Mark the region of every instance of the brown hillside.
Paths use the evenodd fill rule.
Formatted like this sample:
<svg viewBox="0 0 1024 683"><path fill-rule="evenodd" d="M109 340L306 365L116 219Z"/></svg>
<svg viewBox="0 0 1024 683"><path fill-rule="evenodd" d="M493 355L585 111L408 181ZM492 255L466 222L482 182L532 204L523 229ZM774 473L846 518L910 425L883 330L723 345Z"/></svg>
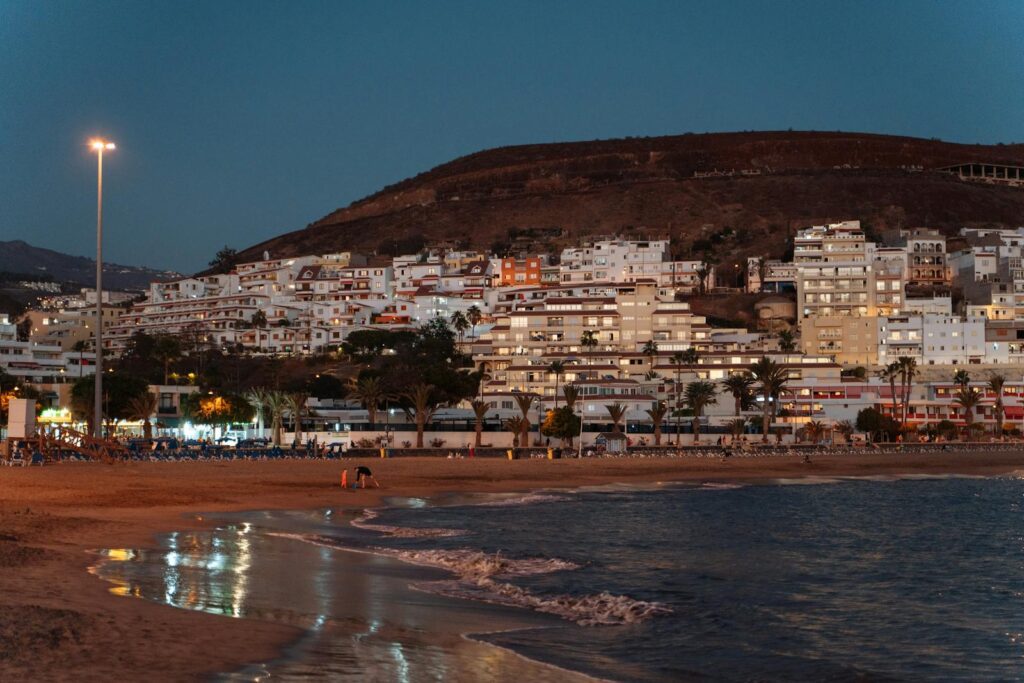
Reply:
<svg viewBox="0 0 1024 683"><path fill-rule="evenodd" d="M1024 165L1024 145L965 145L913 138L851 133L779 132L711 134L520 146L488 150L454 160L331 213L305 228L250 247L241 258L258 258L264 249L281 256L345 249L386 251L397 241L420 236L427 240L459 240L482 248L506 240L510 229L558 227L565 236L535 243L536 248L557 248L562 242L582 234L635 233L672 236L684 254L694 240L708 237L725 226L741 230L739 237L721 243L715 251L724 261L754 254L780 255L785 246L784 234L795 227L818 221L859 218L877 230L896 225L926 225L952 232L963 225L981 223L1024 224L1024 190L965 183L932 169L970 161ZM697 178L694 173L716 171L757 172L761 175Z"/></svg>

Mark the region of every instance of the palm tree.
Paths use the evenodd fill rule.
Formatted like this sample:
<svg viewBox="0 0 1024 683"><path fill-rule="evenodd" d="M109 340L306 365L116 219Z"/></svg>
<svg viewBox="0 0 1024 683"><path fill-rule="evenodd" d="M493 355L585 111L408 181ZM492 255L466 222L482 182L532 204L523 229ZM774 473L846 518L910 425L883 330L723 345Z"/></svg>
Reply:
<svg viewBox="0 0 1024 683"><path fill-rule="evenodd" d="M731 375L722 382L723 387L731 394L734 400L734 404L735 416L740 416L741 411L750 405L751 398L751 394L755 379L747 372L742 372Z"/></svg>
<svg viewBox="0 0 1024 683"><path fill-rule="evenodd" d="M521 441L525 447L529 445L528 434L530 426L529 412L534 402L535 396L532 394L516 393L514 398L522 415L521 426L522 428Z"/></svg>
<svg viewBox="0 0 1024 683"><path fill-rule="evenodd" d="M750 371L754 379L759 385L759 389L763 402L762 427L762 442L767 442L771 422L774 417L773 399L780 395L788 380L788 375L784 367L767 357L763 357L752 365Z"/></svg>
<svg viewBox="0 0 1024 683"><path fill-rule="evenodd" d="M768 271L768 264L766 259L762 256L756 258L756 266L759 282L759 291L763 291L765 281Z"/></svg>
<svg viewBox="0 0 1024 683"><path fill-rule="evenodd" d="M645 411L651 419L654 427L654 436L655 446L660 446L662 435L662 423L669 409L666 403L662 401L658 401L653 407Z"/></svg>
<svg viewBox="0 0 1024 683"><path fill-rule="evenodd" d="M900 357L897 362L900 371L901 387L902 409L902 415L901 424L906 424L910 399L912 383L918 372L916 360L910 357Z"/></svg>
<svg viewBox="0 0 1024 683"><path fill-rule="evenodd" d="M517 449L520 445L520 441L522 434L529 428L529 423L519 416L514 416L514 417L506 419L503 424L506 430L513 434L513 442L512 447Z"/></svg>
<svg viewBox="0 0 1024 683"><path fill-rule="evenodd" d="M715 384L709 381L701 380L686 384L685 399L687 405L693 412L693 424L694 444L699 443L700 431L700 419L706 407L717 403Z"/></svg>
<svg viewBox="0 0 1024 683"><path fill-rule="evenodd" d="M692 350L692 346L684 352L680 351L674 352L671 357L671 362L675 368L675 383L674 387L675 407L673 413L676 417L676 440L678 442L681 431L681 405L682 395L681 370L683 365L689 364L688 352Z"/></svg>
<svg viewBox="0 0 1024 683"><path fill-rule="evenodd" d="M654 365L654 360L658 353L658 344L653 340L649 340L642 346L642 353L648 357L651 370L653 371Z"/></svg>
<svg viewBox="0 0 1024 683"><path fill-rule="evenodd" d="M365 377L351 383L350 388L351 393L367 411L369 423L372 430L375 426L376 415L379 404L385 399L386 395L378 377Z"/></svg>
<svg viewBox="0 0 1024 683"><path fill-rule="evenodd" d="M578 387L572 384L569 384L562 387L562 391L566 406L574 410L580 394Z"/></svg>
<svg viewBox="0 0 1024 683"><path fill-rule="evenodd" d="M613 433L619 434L621 431L619 423L622 421L626 414L626 407L617 402L610 405L606 405L605 407L609 417L613 422Z"/></svg>
<svg viewBox="0 0 1024 683"><path fill-rule="evenodd" d="M697 365L700 358L700 354L697 348L690 346L681 352L684 364L691 365Z"/></svg>
<svg viewBox="0 0 1024 683"><path fill-rule="evenodd" d="M580 343L585 350L592 352L598 345L598 341L597 332L591 330L587 330L582 333Z"/></svg>
<svg viewBox="0 0 1024 683"><path fill-rule="evenodd" d="M306 412L306 404L310 396L307 392L296 392L287 396L289 404L289 411L291 412L294 423L294 440L300 444L302 443L302 419Z"/></svg>
<svg viewBox="0 0 1024 683"><path fill-rule="evenodd" d="M153 356L163 364L164 376L163 384L168 385L169 368L170 364L180 358L182 350L180 341L176 338L168 334L158 334L154 341L153 352Z"/></svg>
<svg viewBox="0 0 1024 683"><path fill-rule="evenodd" d="M128 402L129 419L138 420L142 422L143 426L143 435L146 440L152 438L152 425L149 419L155 414L157 407L157 398L154 393L148 392L134 397Z"/></svg>
<svg viewBox="0 0 1024 683"><path fill-rule="evenodd" d="M262 351L262 335L261 330L268 326L268 319L264 311L258 310L251 315L250 322L252 326L256 331L258 350Z"/></svg>
<svg viewBox="0 0 1024 683"><path fill-rule="evenodd" d="M434 386L423 383L417 383L403 396L410 402L411 406L406 412L411 412L416 424L417 429L416 448L423 448L423 439L426 424L431 421L434 415L441 404L434 395Z"/></svg>
<svg viewBox="0 0 1024 683"><path fill-rule="evenodd" d="M778 333L779 345L780 350L785 353L793 353L796 349L796 345L795 336L791 330L785 329Z"/></svg>
<svg viewBox="0 0 1024 683"><path fill-rule="evenodd" d="M552 361L548 368L548 372L555 374L555 383L554 406L557 411L558 405L558 396L560 375L564 374L566 365L563 361Z"/></svg>
<svg viewBox="0 0 1024 683"><path fill-rule="evenodd" d="M710 264L706 261L702 261L695 270L695 274L697 275L699 282L699 287L698 292L702 295L707 292L707 283L711 270Z"/></svg>
<svg viewBox="0 0 1024 683"><path fill-rule="evenodd" d="M821 442L828 428L823 422L815 420L811 420L804 425L803 430L804 437L809 441L816 444Z"/></svg>
<svg viewBox="0 0 1024 683"><path fill-rule="evenodd" d="M729 423L730 431L734 439L742 436L746 429L747 425L747 421L742 418L737 418Z"/></svg>
<svg viewBox="0 0 1024 683"><path fill-rule="evenodd" d="M71 348L71 350L79 354L79 378L83 377L83 360L84 352L87 347L87 344L85 340L77 340Z"/></svg>
<svg viewBox="0 0 1024 683"><path fill-rule="evenodd" d="M451 314L450 321L451 325L458 335L460 344L464 339L465 332L470 329L471 325L465 314L460 311L457 311Z"/></svg>
<svg viewBox="0 0 1024 683"><path fill-rule="evenodd" d="M489 404L481 400L472 400L471 405L475 418L475 445L477 448L481 447L483 423L486 416L490 409Z"/></svg>
<svg viewBox="0 0 1024 683"><path fill-rule="evenodd" d="M857 430L854 425L850 420L845 420L839 422L834 425L834 430L840 433L843 437L845 441L849 442L853 433Z"/></svg>
<svg viewBox="0 0 1024 683"><path fill-rule="evenodd" d="M481 321L483 317L482 313L479 307L475 304L467 308L466 317L471 326L471 334L475 339L476 335L475 328Z"/></svg>
<svg viewBox="0 0 1024 683"><path fill-rule="evenodd" d="M1003 375L994 372L990 377L988 383L988 389L995 394L995 402L994 407L996 422L995 429L999 439L1003 438L1004 417L1005 411L1003 402L1004 386L1006 379Z"/></svg>
<svg viewBox="0 0 1024 683"><path fill-rule="evenodd" d="M283 415L289 408L290 400L288 396L282 392L274 390L266 393L266 407L267 413L271 419L272 443L280 448L282 440Z"/></svg>
<svg viewBox="0 0 1024 683"><path fill-rule="evenodd" d="M969 373L965 370L960 369L956 372L953 377L953 382L960 387L964 388L968 386L970 382L970 378Z"/></svg>
<svg viewBox="0 0 1024 683"><path fill-rule="evenodd" d="M891 408L893 421L897 420L898 415L897 400L897 396L895 386L896 380L900 375L899 363L894 361L881 369L877 373L880 379L889 382L891 394Z"/></svg>
<svg viewBox="0 0 1024 683"><path fill-rule="evenodd" d="M264 423L266 414L267 400L267 393L264 389L258 388L254 388L245 393L244 398L254 410L257 422L259 436L262 437L264 433Z"/></svg>
<svg viewBox="0 0 1024 683"><path fill-rule="evenodd" d="M962 386L955 395L954 400L957 403L963 408L966 429L969 439L974 421L974 411L976 407L982 400L982 394L977 388L966 386Z"/></svg>

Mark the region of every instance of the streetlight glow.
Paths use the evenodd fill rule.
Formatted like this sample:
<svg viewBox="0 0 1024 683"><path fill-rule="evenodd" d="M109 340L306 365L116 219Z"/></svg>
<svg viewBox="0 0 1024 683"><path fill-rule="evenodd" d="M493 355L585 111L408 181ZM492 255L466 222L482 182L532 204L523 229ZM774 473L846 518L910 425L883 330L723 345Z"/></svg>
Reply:
<svg viewBox="0 0 1024 683"><path fill-rule="evenodd" d="M92 149L97 151L102 150L112 150L116 149L116 145L114 143L98 139L90 141L90 145Z"/></svg>

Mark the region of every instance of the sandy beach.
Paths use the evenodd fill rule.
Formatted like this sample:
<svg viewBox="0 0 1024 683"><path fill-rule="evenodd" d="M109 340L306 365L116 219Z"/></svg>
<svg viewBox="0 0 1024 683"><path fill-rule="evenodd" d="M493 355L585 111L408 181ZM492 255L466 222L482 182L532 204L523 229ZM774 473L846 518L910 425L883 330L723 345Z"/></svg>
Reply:
<svg viewBox="0 0 1024 683"><path fill-rule="evenodd" d="M232 671L252 662L268 660L300 635L298 629L281 624L208 615L110 595L109 586L86 570L96 560L95 549L107 547L150 547L156 533L204 527L203 512L242 510L374 506L382 496L426 496L442 492L491 492L618 483L696 480L711 481L772 479L776 478L928 474L1004 475L1024 468L1024 451L992 451L816 456L810 465L793 456L746 458L633 458L559 461L531 460L520 461L404 458L345 462L370 465L384 489L346 492L337 485L342 464L336 461L145 463L117 465L66 464L35 468L1 468L0 478L0 679L106 681L114 674L158 680L193 680L209 673Z"/></svg>

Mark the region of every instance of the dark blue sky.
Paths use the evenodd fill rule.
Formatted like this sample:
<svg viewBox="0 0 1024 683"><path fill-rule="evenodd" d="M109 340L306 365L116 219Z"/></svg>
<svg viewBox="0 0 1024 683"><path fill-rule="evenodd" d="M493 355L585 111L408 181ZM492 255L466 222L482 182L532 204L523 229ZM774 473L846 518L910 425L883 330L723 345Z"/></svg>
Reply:
<svg viewBox="0 0 1024 683"><path fill-rule="evenodd" d="M108 259L187 271L201 268L222 244L242 247L305 224L376 189L465 153L507 144L744 129L839 129L914 135L966 142L1024 142L1024 2L489 2L245 2L0 0L0 239L19 239L76 254L93 255L95 161L84 144L94 133L111 137L120 147L106 162Z"/></svg>

